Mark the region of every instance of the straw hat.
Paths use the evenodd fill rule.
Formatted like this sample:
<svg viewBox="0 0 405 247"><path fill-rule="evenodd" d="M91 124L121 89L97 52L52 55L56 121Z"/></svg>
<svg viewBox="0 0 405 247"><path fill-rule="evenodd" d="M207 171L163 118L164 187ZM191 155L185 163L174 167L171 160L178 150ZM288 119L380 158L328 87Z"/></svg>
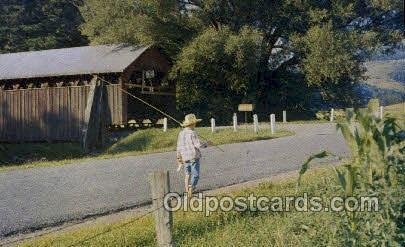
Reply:
<svg viewBox="0 0 405 247"><path fill-rule="evenodd" d="M185 116L185 119L182 124L183 127L187 127L191 125L195 124L202 121L202 119L197 119L195 115L193 114L189 114Z"/></svg>

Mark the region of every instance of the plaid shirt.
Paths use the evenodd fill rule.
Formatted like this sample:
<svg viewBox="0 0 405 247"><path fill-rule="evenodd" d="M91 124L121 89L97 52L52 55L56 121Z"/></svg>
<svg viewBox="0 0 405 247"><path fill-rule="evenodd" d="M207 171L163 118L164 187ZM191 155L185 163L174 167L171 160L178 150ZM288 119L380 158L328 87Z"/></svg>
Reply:
<svg viewBox="0 0 405 247"><path fill-rule="evenodd" d="M202 148L206 148L207 147L207 143L201 143L196 132L190 128L186 127L180 132L178 136L177 147L177 155L178 159L180 157L183 162L189 161L195 159L200 159L201 157L201 153L200 149Z"/></svg>

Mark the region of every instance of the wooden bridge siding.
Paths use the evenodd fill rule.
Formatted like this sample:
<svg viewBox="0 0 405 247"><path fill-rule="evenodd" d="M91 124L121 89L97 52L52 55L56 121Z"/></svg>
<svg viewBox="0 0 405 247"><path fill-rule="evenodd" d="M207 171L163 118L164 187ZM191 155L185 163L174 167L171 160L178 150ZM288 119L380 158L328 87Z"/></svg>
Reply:
<svg viewBox="0 0 405 247"><path fill-rule="evenodd" d="M124 94L122 90L120 90L121 85L107 85L106 88L107 88L108 108L108 112L110 113L111 121L112 124L116 124L118 125L127 123L127 111L126 104L127 98L125 92Z"/></svg>
<svg viewBox="0 0 405 247"><path fill-rule="evenodd" d="M0 141L4 142L43 141L79 141L81 137L88 92L89 92L89 86L74 86L70 87L57 87L25 89L0 91ZM121 85L108 85L107 90L109 111L111 114L111 124L122 124L126 122L126 113L123 109L123 95L120 89Z"/></svg>

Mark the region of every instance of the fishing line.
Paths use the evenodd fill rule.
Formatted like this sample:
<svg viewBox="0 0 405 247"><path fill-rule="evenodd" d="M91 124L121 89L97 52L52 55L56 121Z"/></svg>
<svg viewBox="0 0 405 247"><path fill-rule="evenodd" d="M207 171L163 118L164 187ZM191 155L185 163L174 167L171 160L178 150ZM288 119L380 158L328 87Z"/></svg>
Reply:
<svg viewBox="0 0 405 247"><path fill-rule="evenodd" d="M121 91L136 99L146 105L157 111L167 117L171 119L180 125L181 125L181 122L176 119L170 115L162 111L156 107L142 99L123 89L124 88L119 88ZM109 84L109 85L113 85L112 83L104 79L99 77L99 79Z"/></svg>
<svg viewBox="0 0 405 247"><path fill-rule="evenodd" d="M146 101L139 97L120 87L119 88L120 90L133 98L139 101L157 111L165 116L169 118L178 124L182 127L183 127L181 122L176 119L169 114L163 111ZM203 140L211 142L213 146L223 152L225 152L224 150L217 145L213 143L207 138L199 134L199 135ZM99 77L97 78L104 82L105 82L110 85L115 85L109 81L106 80L101 77Z"/></svg>

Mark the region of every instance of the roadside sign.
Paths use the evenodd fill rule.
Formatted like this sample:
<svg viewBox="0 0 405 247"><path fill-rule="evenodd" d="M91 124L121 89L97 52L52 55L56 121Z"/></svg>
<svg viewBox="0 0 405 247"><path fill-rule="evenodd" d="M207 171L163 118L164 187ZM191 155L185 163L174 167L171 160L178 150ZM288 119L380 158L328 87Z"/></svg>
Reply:
<svg viewBox="0 0 405 247"><path fill-rule="evenodd" d="M254 107L253 108L253 104L239 104L238 107L238 111L243 112L252 112Z"/></svg>
<svg viewBox="0 0 405 247"><path fill-rule="evenodd" d="M245 112L245 123L249 122L248 121L248 112L253 112L254 106L253 104L239 104L238 107L238 111L241 112Z"/></svg>

